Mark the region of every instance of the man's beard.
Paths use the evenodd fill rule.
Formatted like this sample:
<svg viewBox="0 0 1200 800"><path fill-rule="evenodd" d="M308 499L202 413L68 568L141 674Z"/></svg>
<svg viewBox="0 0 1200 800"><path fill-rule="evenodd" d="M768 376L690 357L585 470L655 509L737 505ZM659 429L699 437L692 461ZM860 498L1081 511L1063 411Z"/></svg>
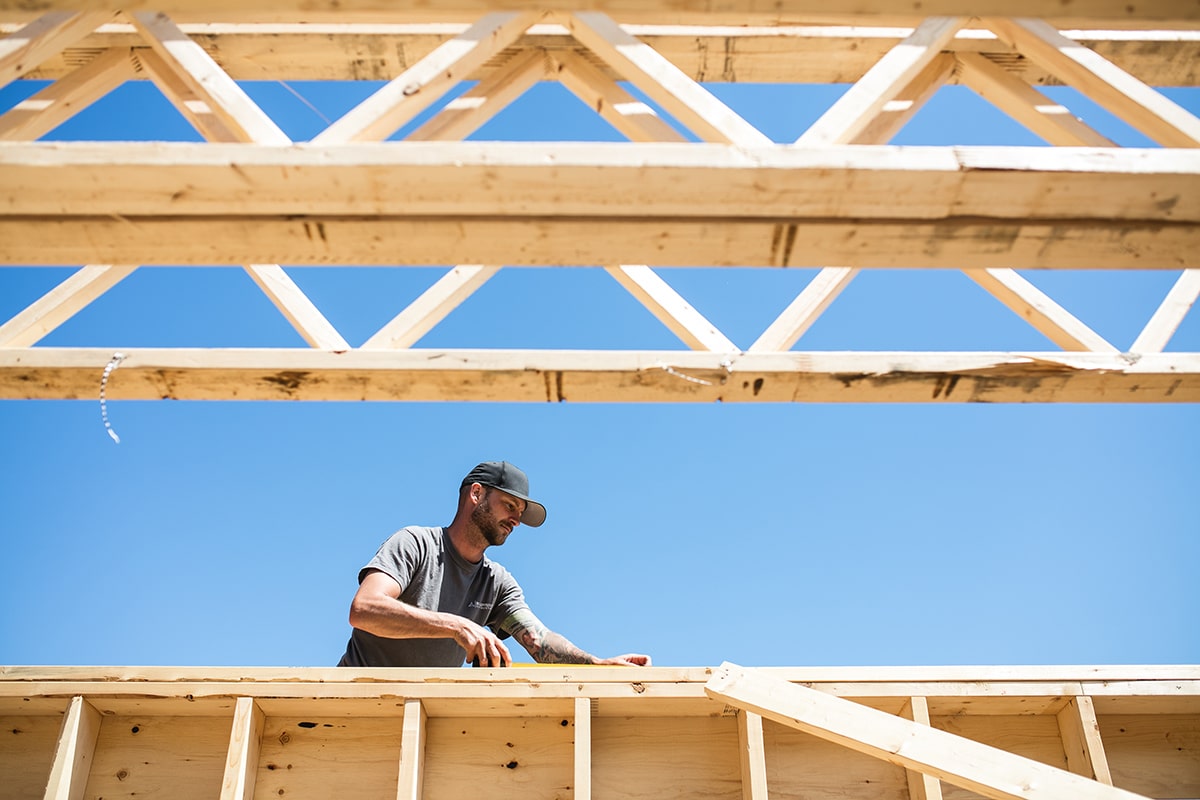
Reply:
<svg viewBox="0 0 1200 800"><path fill-rule="evenodd" d="M471 520L482 534L489 545L496 546L502 545L511 531L505 528L497 519L491 509L486 493L482 500L472 511Z"/></svg>

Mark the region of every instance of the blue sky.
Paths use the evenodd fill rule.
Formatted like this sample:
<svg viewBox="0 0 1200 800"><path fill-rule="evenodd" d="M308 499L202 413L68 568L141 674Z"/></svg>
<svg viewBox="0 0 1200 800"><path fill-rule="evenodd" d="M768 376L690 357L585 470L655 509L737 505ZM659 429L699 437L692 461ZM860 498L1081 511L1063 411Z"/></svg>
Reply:
<svg viewBox="0 0 1200 800"><path fill-rule="evenodd" d="M783 405L111 402L107 412L121 444L109 440L94 401L0 401L4 480L0 485L0 664L321 666L336 663L349 632L346 616L358 569L392 531L404 525L448 523L460 478L479 460L507 459L523 467L550 516L542 529L521 529L492 556L516 574L539 617L599 656L646 651L661 665L857 665L1198 663L1200 411L1195 405ZM241 269L142 268L39 343L65 347L302 347L302 341ZM505 269L420 342L419 347L682 349L683 345L600 269ZM1056 350L1052 344L957 271L896 270L862 273L794 349L829 350ZM679 268L659 273L739 346L747 348L814 274L809 270ZM442 268L291 268L294 278L349 342L358 346L438 277ZM1027 277L1118 347L1128 348L1177 276L1175 272L1026 272ZM151 86L130 84L65 124L46 139L197 139ZM1040 144L1032 136L965 90L950 86L917 116L893 144ZM557 85L540 85L476 134L476 139L612 140L614 133ZM794 140L846 87L709 86L775 141ZM379 85L258 84L245 87L294 140L308 140ZM6 320L71 273L71 268L0 268L0 319ZM1150 146L1145 139L1068 91L1048 92L1123 146ZM1166 349L1200 352L1200 321L1193 312ZM0 91L2 111L43 84L19 82ZM1167 90L1173 100L1200 112L1200 90Z"/></svg>

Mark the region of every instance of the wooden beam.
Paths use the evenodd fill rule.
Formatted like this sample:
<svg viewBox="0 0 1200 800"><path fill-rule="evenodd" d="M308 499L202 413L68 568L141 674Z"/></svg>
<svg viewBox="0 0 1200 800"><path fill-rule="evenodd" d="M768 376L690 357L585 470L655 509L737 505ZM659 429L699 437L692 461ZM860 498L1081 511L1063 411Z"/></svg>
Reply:
<svg viewBox="0 0 1200 800"><path fill-rule="evenodd" d="M312 347L338 351L349 350L350 346L338 331L316 307L286 272L278 264L248 264L245 269L255 283L280 311L299 334Z"/></svg>
<svg viewBox="0 0 1200 800"><path fill-rule="evenodd" d="M592 721L591 700L586 697L577 697L574 701L574 743L573 774L574 778L572 800L592 800Z"/></svg>
<svg viewBox="0 0 1200 800"><path fill-rule="evenodd" d="M435 215L519 217L668 217L946 220L956 218L1023 221L1200 222L1200 150L1010 147L967 148L852 146L815 149L768 147L752 150L715 144L673 143L396 142L383 147L367 144L264 147L253 144L0 142L0 215L112 215L116 217L226 215Z"/></svg>
<svg viewBox="0 0 1200 800"><path fill-rule="evenodd" d="M848 144L887 144L952 77L956 67L954 55L950 53L938 53L890 100L880 106L874 117L866 121L865 125L854 125L859 132L848 139Z"/></svg>
<svg viewBox="0 0 1200 800"><path fill-rule="evenodd" d="M685 142L686 138L657 114L649 105L636 99L603 72L577 53L566 51L550 55L558 80L618 131L634 142Z"/></svg>
<svg viewBox="0 0 1200 800"><path fill-rule="evenodd" d="M362 345L362 349L367 350L409 348L487 281L499 271L500 266L458 265L444 275L432 286Z"/></svg>
<svg viewBox="0 0 1200 800"><path fill-rule="evenodd" d="M1117 353L1118 349L1074 316L1018 273L1010 269L990 269L986 270L963 270L966 275L985 289L1036 329L1065 350Z"/></svg>
<svg viewBox="0 0 1200 800"><path fill-rule="evenodd" d="M102 722L101 713L81 695L71 698L64 717L60 734L56 744L53 762L44 797L48 800L83 800L91 766L94 759L96 744Z"/></svg>
<svg viewBox="0 0 1200 800"><path fill-rule="evenodd" d="M893 100L928 67L967 22L969 18L931 17L915 29L912 34L892 49L857 82L846 91L796 142L797 146L812 147L853 142L882 111L887 103Z"/></svg>
<svg viewBox="0 0 1200 800"><path fill-rule="evenodd" d="M1070 797L1079 800L1145 800L1139 796L996 748L888 714L802 686L795 685L726 663L706 685L706 691L711 697L873 757L928 774L996 800L1032 800Z"/></svg>
<svg viewBox="0 0 1200 800"><path fill-rule="evenodd" d="M986 19L985 24L1024 55L1041 63L1065 82L1087 95L1116 115L1164 146L1192 148L1200 146L1200 119L1141 81L1117 67L1098 54L1065 37L1047 23L1038 19Z"/></svg>
<svg viewBox="0 0 1200 800"><path fill-rule="evenodd" d="M0 347L30 347L113 286L133 272L137 266L123 265L90 265L81 268L49 292L0 326Z"/></svg>
<svg viewBox="0 0 1200 800"><path fill-rule="evenodd" d="M404 701L403 728L397 792L397 800L421 800L422 796L425 771L425 754L428 722L426 709L421 699L411 698Z"/></svg>
<svg viewBox="0 0 1200 800"><path fill-rule="evenodd" d="M215 104L210 104L193 83L185 80L175 68L154 49L142 48L135 51L138 64L180 114L208 141L229 143L251 141L245 138L245 132L229 125L215 112Z"/></svg>
<svg viewBox="0 0 1200 800"><path fill-rule="evenodd" d="M1067 705L1056 715L1068 768L1071 772L1110 786L1113 782L1105 753L1093 700L1089 695L1072 697Z"/></svg>
<svg viewBox="0 0 1200 800"><path fill-rule="evenodd" d="M462 17L491 10L557 9L572 10L597 10L630 21L717 19L738 21L857 16L910 19L916 12L908 0L861 0L839 11L820 0L727 0L718 5L708 0L432 0L406 10L384 0L262 0L249 10L238 0L130 0L125 6L131 9L154 8L170 13L181 12L192 17L239 20L244 19L312 18L322 21L341 19L449 18L461 21ZM1147 0L1134 6L1123 0L1081 0L1053 8L1056 18L1111 21L1200 20L1200 10L1178 0ZM1032 16L1045 15L1048 9L1040 0L982 0L925 0L918 11L924 15L955 15ZM36 7L50 9L102 8L104 0L42 0ZM29 7L28 0L1 0L0 14L24 13Z"/></svg>
<svg viewBox="0 0 1200 800"><path fill-rule="evenodd" d="M1200 270L1186 270L1182 274L1129 350L1135 353L1162 352L1200 295Z"/></svg>
<svg viewBox="0 0 1200 800"><path fill-rule="evenodd" d="M0 141L35 140L49 132L126 81L136 75L129 48L108 50L16 105L0 116Z"/></svg>
<svg viewBox="0 0 1200 800"><path fill-rule="evenodd" d="M261 742L266 716L253 697L238 697L236 703L221 790L220 800L253 800Z"/></svg>
<svg viewBox="0 0 1200 800"><path fill-rule="evenodd" d="M662 24L626 24L621 26L698 82L782 83L854 83L922 20L890 22L853 16L799 24L753 25L746 19L723 25L713 16L704 24L682 24L680 14ZM307 22L218 22L210 16L192 24L175 19L185 33L204 48L236 80L390 80L469 27L470 22L347 22L344 18L320 22L306 15ZM1108 29L1064 29L1061 34L1091 49L1151 86L1196 86L1200 81L1200 30L1151 30L1115 25ZM109 49L147 49L132 26L108 23L24 75L28 78L57 80L78 67L77 54ZM1057 80L1040 65L1019 57L990 31L972 27L959 32L951 46L955 53L981 53L1003 62L1004 68L1026 84L1041 85ZM533 26L512 45L518 49L540 48L552 55L580 52L581 45L560 25L539 24ZM16 31L21 24L0 20L0 37ZM481 65L477 74L483 78L501 62ZM617 78L613 69L599 67L609 79Z"/></svg>
<svg viewBox="0 0 1200 800"><path fill-rule="evenodd" d="M943 796L940 782L936 777L911 769L906 769L906 773L910 800L942 800ZM901 714L904 718L921 725L930 726L930 720L928 699L920 696L914 696L907 700Z"/></svg>
<svg viewBox="0 0 1200 800"><path fill-rule="evenodd" d="M126 358L108 380L107 399L383 400L394 401L583 402L1200 402L1200 354L1147 354L1137 357L1092 353L967 353L805 352L738 354L674 351L357 350L341 353L307 349L123 349ZM0 399L94 399L113 350L40 348L0 350Z"/></svg>
<svg viewBox="0 0 1200 800"><path fill-rule="evenodd" d="M643 218L577 217L569 219L383 216L173 217L0 217L0 264L63 266L93 262L126 263L137 260L164 265L239 265L247 262L304 265L395 265L400 258L412 266L499 262L512 266L559 266L637 263L652 267L820 267L826 264L879 268L975 268L1170 270L1200 268L1200 225L1078 220L1027 222L971 219L930 222L916 220L689 219L647 215ZM646 210L631 202L630 214Z"/></svg>
<svg viewBox="0 0 1200 800"><path fill-rule="evenodd" d="M837 297L858 273L860 269L840 267L826 267L821 270L779 316L750 347L748 352L783 352L790 349Z"/></svg>
<svg viewBox="0 0 1200 800"><path fill-rule="evenodd" d="M453 100L433 117L406 137L409 141L458 140L468 136L541 80L547 77L547 56L543 49L531 49L519 53L463 94Z"/></svg>
<svg viewBox="0 0 1200 800"><path fill-rule="evenodd" d="M384 140L439 99L456 84L471 77L480 66L510 45L542 15L524 10L488 13L460 35L442 45L419 62L402 73L316 136L312 141L320 143L339 143Z"/></svg>
<svg viewBox="0 0 1200 800"><path fill-rule="evenodd" d="M623 265L605 268L607 272L658 319L686 344L694 350L718 352L735 352L740 349L718 329L679 295L671 286L648 267L639 265Z"/></svg>
<svg viewBox="0 0 1200 800"><path fill-rule="evenodd" d="M650 47L627 32L605 14L591 11L579 11L562 18L574 37L683 124L705 141L722 142L749 147L770 145L770 139Z"/></svg>
<svg viewBox="0 0 1200 800"><path fill-rule="evenodd" d="M274 145L290 144L292 140L248 96L236 82L222 70L204 50L184 33L165 14L152 12L126 12L137 29L171 71L194 92L206 101L209 108L227 129L233 132L238 141Z"/></svg>
<svg viewBox="0 0 1200 800"><path fill-rule="evenodd" d="M0 87L5 86L34 69L44 60L56 54L85 36L115 16L116 11L106 10L101 6L99 10L74 11L70 10L47 10L44 14L0 40Z"/></svg>
<svg viewBox="0 0 1200 800"><path fill-rule="evenodd" d="M958 53L957 58L960 69L960 81L1025 127L1051 144L1067 146L1117 146L1112 142L1076 117L1065 107L1053 102L1045 95L983 55L975 53Z"/></svg>
<svg viewBox="0 0 1200 800"><path fill-rule="evenodd" d="M742 710L738 714L739 752L741 775L742 800L768 800L768 783L766 767L766 753L763 732L763 719L758 713Z"/></svg>

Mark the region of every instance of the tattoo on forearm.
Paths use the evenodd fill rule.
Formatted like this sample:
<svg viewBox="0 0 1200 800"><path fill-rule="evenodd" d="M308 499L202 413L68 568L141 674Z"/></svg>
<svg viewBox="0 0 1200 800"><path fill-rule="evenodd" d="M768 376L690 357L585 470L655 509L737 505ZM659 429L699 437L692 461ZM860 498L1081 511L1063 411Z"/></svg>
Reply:
<svg viewBox="0 0 1200 800"><path fill-rule="evenodd" d="M538 663L595 664L595 657L579 648L561 635L549 630L532 612L525 611L516 613L504 620L501 627L515 638Z"/></svg>

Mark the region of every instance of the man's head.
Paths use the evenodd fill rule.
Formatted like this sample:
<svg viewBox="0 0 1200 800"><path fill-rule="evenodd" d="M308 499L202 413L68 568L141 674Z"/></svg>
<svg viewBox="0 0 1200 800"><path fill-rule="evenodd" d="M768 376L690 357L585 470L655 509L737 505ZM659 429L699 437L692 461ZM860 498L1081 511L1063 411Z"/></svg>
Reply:
<svg viewBox="0 0 1200 800"><path fill-rule="evenodd" d="M544 506L529 497L529 482L525 472L505 461L480 463L463 479L460 490L465 489L476 483L482 486L497 489L525 502L525 508L520 518L521 523L533 527L538 527L545 521L547 512Z"/></svg>

